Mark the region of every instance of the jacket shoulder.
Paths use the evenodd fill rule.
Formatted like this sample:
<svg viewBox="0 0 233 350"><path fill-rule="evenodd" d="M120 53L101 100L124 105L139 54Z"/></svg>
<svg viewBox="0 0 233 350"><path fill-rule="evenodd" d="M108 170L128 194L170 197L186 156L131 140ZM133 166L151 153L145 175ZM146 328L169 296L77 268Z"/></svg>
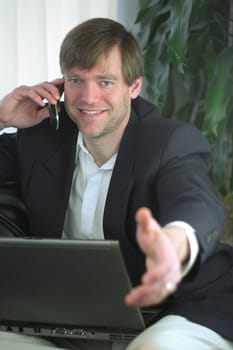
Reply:
<svg viewBox="0 0 233 350"><path fill-rule="evenodd" d="M154 150L155 146L161 150L164 148L171 150L171 154L179 153L184 154L190 150L198 152L211 152L211 148L209 143L200 130L192 124L169 118L162 117L159 110L155 105L139 96L138 98L132 101L132 110L134 115L137 120L141 137L150 148Z"/></svg>
<svg viewBox="0 0 233 350"><path fill-rule="evenodd" d="M160 115L159 109L152 103L139 96L136 99L132 100L132 110L139 116L145 116L149 115L153 113L155 116L159 117Z"/></svg>

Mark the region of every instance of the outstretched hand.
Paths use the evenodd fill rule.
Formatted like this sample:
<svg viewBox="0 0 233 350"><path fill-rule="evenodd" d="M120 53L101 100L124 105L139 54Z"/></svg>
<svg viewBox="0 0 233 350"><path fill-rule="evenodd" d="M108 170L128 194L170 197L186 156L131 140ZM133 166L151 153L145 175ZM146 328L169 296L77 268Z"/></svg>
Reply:
<svg viewBox="0 0 233 350"><path fill-rule="evenodd" d="M136 217L137 227L137 239L139 246L145 255L146 257L146 271L142 277L140 285L132 289L125 299L126 304L134 306L149 306L157 304L163 301L168 296L175 291L178 284L181 280L181 263L179 258L173 241L169 235L156 221L152 216L150 210L146 208L142 208L138 210Z"/></svg>
<svg viewBox="0 0 233 350"><path fill-rule="evenodd" d="M59 98L59 92L57 86L64 82L63 78L53 80L52 82L43 82L37 85L33 86L21 86L15 89L10 93L3 98L0 102L0 127L2 128L12 126L18 128L24 128L32 126L40 123L41 121L49 116L49 111L47 107L45 107L44 99L51 103L51 104L55 104Z"/></svg>

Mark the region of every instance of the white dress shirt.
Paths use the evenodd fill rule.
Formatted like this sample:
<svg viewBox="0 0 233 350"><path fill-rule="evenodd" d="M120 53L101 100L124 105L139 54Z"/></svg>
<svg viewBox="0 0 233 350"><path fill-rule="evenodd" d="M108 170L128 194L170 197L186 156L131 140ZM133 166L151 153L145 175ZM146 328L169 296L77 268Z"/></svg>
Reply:
<svg viewBox="0 0 233 350"><path fill-rule="evenodd" d="M103 216L105 203L112 172L116 158L116 154L108 161L100 167L96 165L92 156L87 150L83 143L82 136L80 132L78 135L77 146L76 165L74 173L71 191L65 222L63 236L64 238L73 239L104 239L103 226Z"/></svg>
<svg viewBox="0 0 233 350"><path fill-rule="evenodd" d="M117 154L113 155L113 157L103 165L99 167L96 165L93 158L84 145L82 135L79 131L77 145L76 164L72 184L70 197L65 220L63 235L62 237L66 239L104 239L103 226L103 217L106 198L111 177ZM177 226L181 227L185 230L190 246L190 257L188 261L183 267L182 274L186 275L193 265L198 254L199 248L194 229L188 224L182 221L176 221L168 224L167 226Z"/></svg>

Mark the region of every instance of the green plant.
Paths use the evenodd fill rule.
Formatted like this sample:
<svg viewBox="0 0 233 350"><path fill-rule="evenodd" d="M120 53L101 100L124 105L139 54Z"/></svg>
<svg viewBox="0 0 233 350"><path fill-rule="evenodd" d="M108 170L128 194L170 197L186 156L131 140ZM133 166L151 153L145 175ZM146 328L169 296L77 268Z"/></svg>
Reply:
<svg viewBox="0 0 233 350"><path fill-rule="evenodd" d="M233 147L232 118L233 104L232 91L233 55L231 21L230 16L233 9L233 0L151 0L140 10L134 25L140 25L140 29L136 35L143 52L145 83L143 91L143 95L159 106L164 117L171 117L192 123L200 129L210 142L213 148L213 157L210 170L211 177L216 187L223 196L233 194L233 184L232 157Z"/></svg>

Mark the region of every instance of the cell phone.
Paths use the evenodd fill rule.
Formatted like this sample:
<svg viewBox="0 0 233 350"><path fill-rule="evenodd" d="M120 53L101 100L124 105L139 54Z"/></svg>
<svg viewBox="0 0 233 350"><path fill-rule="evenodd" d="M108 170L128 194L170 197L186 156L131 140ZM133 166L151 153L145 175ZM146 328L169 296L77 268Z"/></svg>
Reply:
<svg viewBox="0 0 233 350"><path fill-rule="evenodd" d="M57 100L59 101L55 104L52 104L48 102L48 106L50 115L50 122L52 129L57 130L59 129L59 113L60 107L59 109L60 104L60 100ZM60 85L59 86L58 88L59 90L60 99L64 91L64 84Z"/></svg>

